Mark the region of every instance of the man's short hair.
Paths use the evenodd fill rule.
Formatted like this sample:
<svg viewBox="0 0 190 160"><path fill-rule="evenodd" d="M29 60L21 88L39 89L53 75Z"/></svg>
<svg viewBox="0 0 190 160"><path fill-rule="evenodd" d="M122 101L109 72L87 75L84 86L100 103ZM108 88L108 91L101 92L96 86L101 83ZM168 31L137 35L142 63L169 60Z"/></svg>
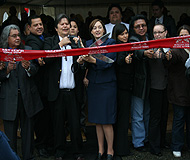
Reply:
<svg viewBox="0 0 190 160"><path fill-rule="evenodd" d="M119 9L121 14L122 14L122 9L120 5L116 3L114 3L110 5L107 12L107 18L109 18L109 13L112 8L115 7Z"/></svg>
<svg viewBox="0 0 190 160"><path fill-rule="evenodd" d="M152 2L152 6L159 6L159 8L164 8L164 2L160 0L154 0L156 1Z"/></svg>
<svg viewBox="0 0 190 160"><path fill-rule="evenodd" d="M29 16L28 20L28 24L30 27L32 23L32 19L35 19L40 18L41 20L40 16L36 15L31 15L33 16Z"/></svg>
<svg viewBox="0 0 190 160"><path fill-rule="evenodd" d="M58 15L55 19L55 25L54 23L56 29L58 24L61 20L61 19L66 18L70 24L70 19L69 18L66 14L62 13Z"/></svg>

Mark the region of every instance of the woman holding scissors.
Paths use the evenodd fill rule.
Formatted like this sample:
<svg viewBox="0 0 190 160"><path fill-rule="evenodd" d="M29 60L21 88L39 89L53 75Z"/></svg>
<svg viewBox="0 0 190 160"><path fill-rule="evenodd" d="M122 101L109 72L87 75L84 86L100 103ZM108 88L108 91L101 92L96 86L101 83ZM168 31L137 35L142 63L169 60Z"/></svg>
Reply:
<svg viewBox="0 0 190 160"><path fill-rule="evenodd" d="M88 121L96 124L96 130L98 142L99 150L96 160L101 160L104 153L106 153L104 149L104 136L105 136L107 143L107 160L112 160L114 153L113 146L113 142L114 134L112 124L114 124L116 119L116 89L117 91L116 77L114 63L107 63L103 61L92 56L83 56L83 60L87 62L88 68L87 78L89 82L87 90L88 102ZM106 34L105 26L101 20L95 19L90 23L89 30L93 38L85 43L88 48L93 42L97 40L101 37ZM116 61L116 53L105 53L103 55L108 57ZM108 39L100 46L106 45L110 45L116 42L112 39Z"/></svg>

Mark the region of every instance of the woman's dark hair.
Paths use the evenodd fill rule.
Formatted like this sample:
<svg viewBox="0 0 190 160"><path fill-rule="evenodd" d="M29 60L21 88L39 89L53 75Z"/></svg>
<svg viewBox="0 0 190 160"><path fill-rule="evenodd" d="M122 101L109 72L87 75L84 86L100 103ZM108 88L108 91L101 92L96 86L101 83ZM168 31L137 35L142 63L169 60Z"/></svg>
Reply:
<svg viewBox="0 0 190 160"><path fill-rule="evenodd" d="M112 39L115 39L117 43L119 40L118 39L118 35L119 35L125 31L126 29L127 31L128 33L128 31L127 27L123 24L119 23L117 23L114 27L112 31Z"/></svg>
<svg viewBox="0 0 190 160"><path fill-rule="evenodd" d="M94 26L97 22L100 22L102 24L104 31L103 35L106 34L106 29L104 23L103 24L102 20L98 19L95 19L90 23L89 28L89 32L92 38L94 39L94 37L91 33L92 30Z"/></svg>
<svg viewBox="0 0 190 160"><path fill-rule="evenodd" d="M190 26L188 25L184 25L180 27L177 32L177 35L179 35L179 33L180 33L182 29L187 30L189 33L190 35Z"/></svg>
<svg viewBox="0 0 190 160"><path fill-rule="evenodd" d="M72 21L75 22L78 28L78 29L80 33L79 22L75 19L70 19L70 26Z"/></svg>
<svg viewBox="0 0 190 160"><path fill-rule="evenodd" d="M66 18L70 24L70 21L67 15L63 13L59 14L55 19L55 28L57 28L58 23L62 20L60 19Z"/></svg>
<svg viewBox="0 0 190 160"><path fill-rule="evenodd" d="M133 36L137 36L141 41L142 39L142 38L139 34L138 36L134 30L134 25L135 21L140 20L138 19L143 19L145 22L147 26L148 29L148 22L147 18L143 15L137 15L133 17L132 18L130 22L129 29L129 37Z"/></svg>

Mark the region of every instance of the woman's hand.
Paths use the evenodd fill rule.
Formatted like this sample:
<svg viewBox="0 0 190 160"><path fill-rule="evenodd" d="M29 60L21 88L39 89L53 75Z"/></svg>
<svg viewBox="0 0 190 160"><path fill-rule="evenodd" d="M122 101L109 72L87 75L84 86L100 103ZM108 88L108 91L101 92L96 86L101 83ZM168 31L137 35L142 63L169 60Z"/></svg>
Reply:
<svg viewBox="0 0 190 160"><path fill-rule="evenodd" d="M46 65L45 64L45 63L43 59L44 58L38 58L38 62L40 66Z"/></svg>
<svg viewBox="0 0 190 160"><path fill-rule="evenodd" d="M147 56L149 58L153 58L154 51L151 49L147 50L144 51L144 56Z"/></svg>
<svg viewBox="0 0 190 160"><path fill-rule="evenodd" d="M82 58L83 56L83 60L87 61L87 62L96 64L96 58L95 58L90 55L83 55Z"/></svg>
<svg viewBox="0 0 190 160"><path fill-rule="evenodd" d="M21 60L22 67L27 70L28 70L30 65L30 61L24 60L22 62Z"/></svg>
<svg viewBox="0 0 190 160"><path fill-rule="evenodd" d="M0 62L0 70L4 69L5 67L5 62L1 61Z"/></svg>
<svg viewBox="0 0 190 160"><path fill-rule="evenodd" d="M83 56L79 56L77 60L77 63L82 64L84 63Z"/></svg>
<svg viewBox="0 0 190 160"><path fill-rule="evenodd" d="M9 61L7 68L7 74L8 74L14 69L16 69L16 62L14 61Z"/></svg>
<svg viewBox="0 0 190 160"><path fill-rule="evenodd" d="M171 58L172 60L172 55L170 49L167 53L166 51L165 57L166 55L166 59L169 61Z"/></svg>
<svg viewBox="0 0 190 160"><path fill-rule="evenodd" d="M131 57L133 54L134 53L130 54L129 55L125 57L125 62L128 64L132 63L132 57Z"/></svg>

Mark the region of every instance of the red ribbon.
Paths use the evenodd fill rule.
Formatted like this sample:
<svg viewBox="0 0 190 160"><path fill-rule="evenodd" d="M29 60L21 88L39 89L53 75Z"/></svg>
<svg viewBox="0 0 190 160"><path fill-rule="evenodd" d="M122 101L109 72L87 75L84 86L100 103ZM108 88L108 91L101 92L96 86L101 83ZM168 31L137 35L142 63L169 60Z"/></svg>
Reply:
<svg viewBox="0 0 190 160"><path fill-rule="evenodd" d="M126 43L114 45L101 46L88 48L83 48L68 50L30 50L10 49L6 49L0 48L0 61L10 61L15 60L13 61L29 60L36 59L40 57L44 57L48 58L53 57L72 56L81 55L95 54L104 53L118 52L125 51L129 51L145 49L156 48L188 48L190 47L189 43L190 39L190 36L185 36L183 37L179 37L169 38L158 40L143 41L139 42L131 43Z"/></svg>

